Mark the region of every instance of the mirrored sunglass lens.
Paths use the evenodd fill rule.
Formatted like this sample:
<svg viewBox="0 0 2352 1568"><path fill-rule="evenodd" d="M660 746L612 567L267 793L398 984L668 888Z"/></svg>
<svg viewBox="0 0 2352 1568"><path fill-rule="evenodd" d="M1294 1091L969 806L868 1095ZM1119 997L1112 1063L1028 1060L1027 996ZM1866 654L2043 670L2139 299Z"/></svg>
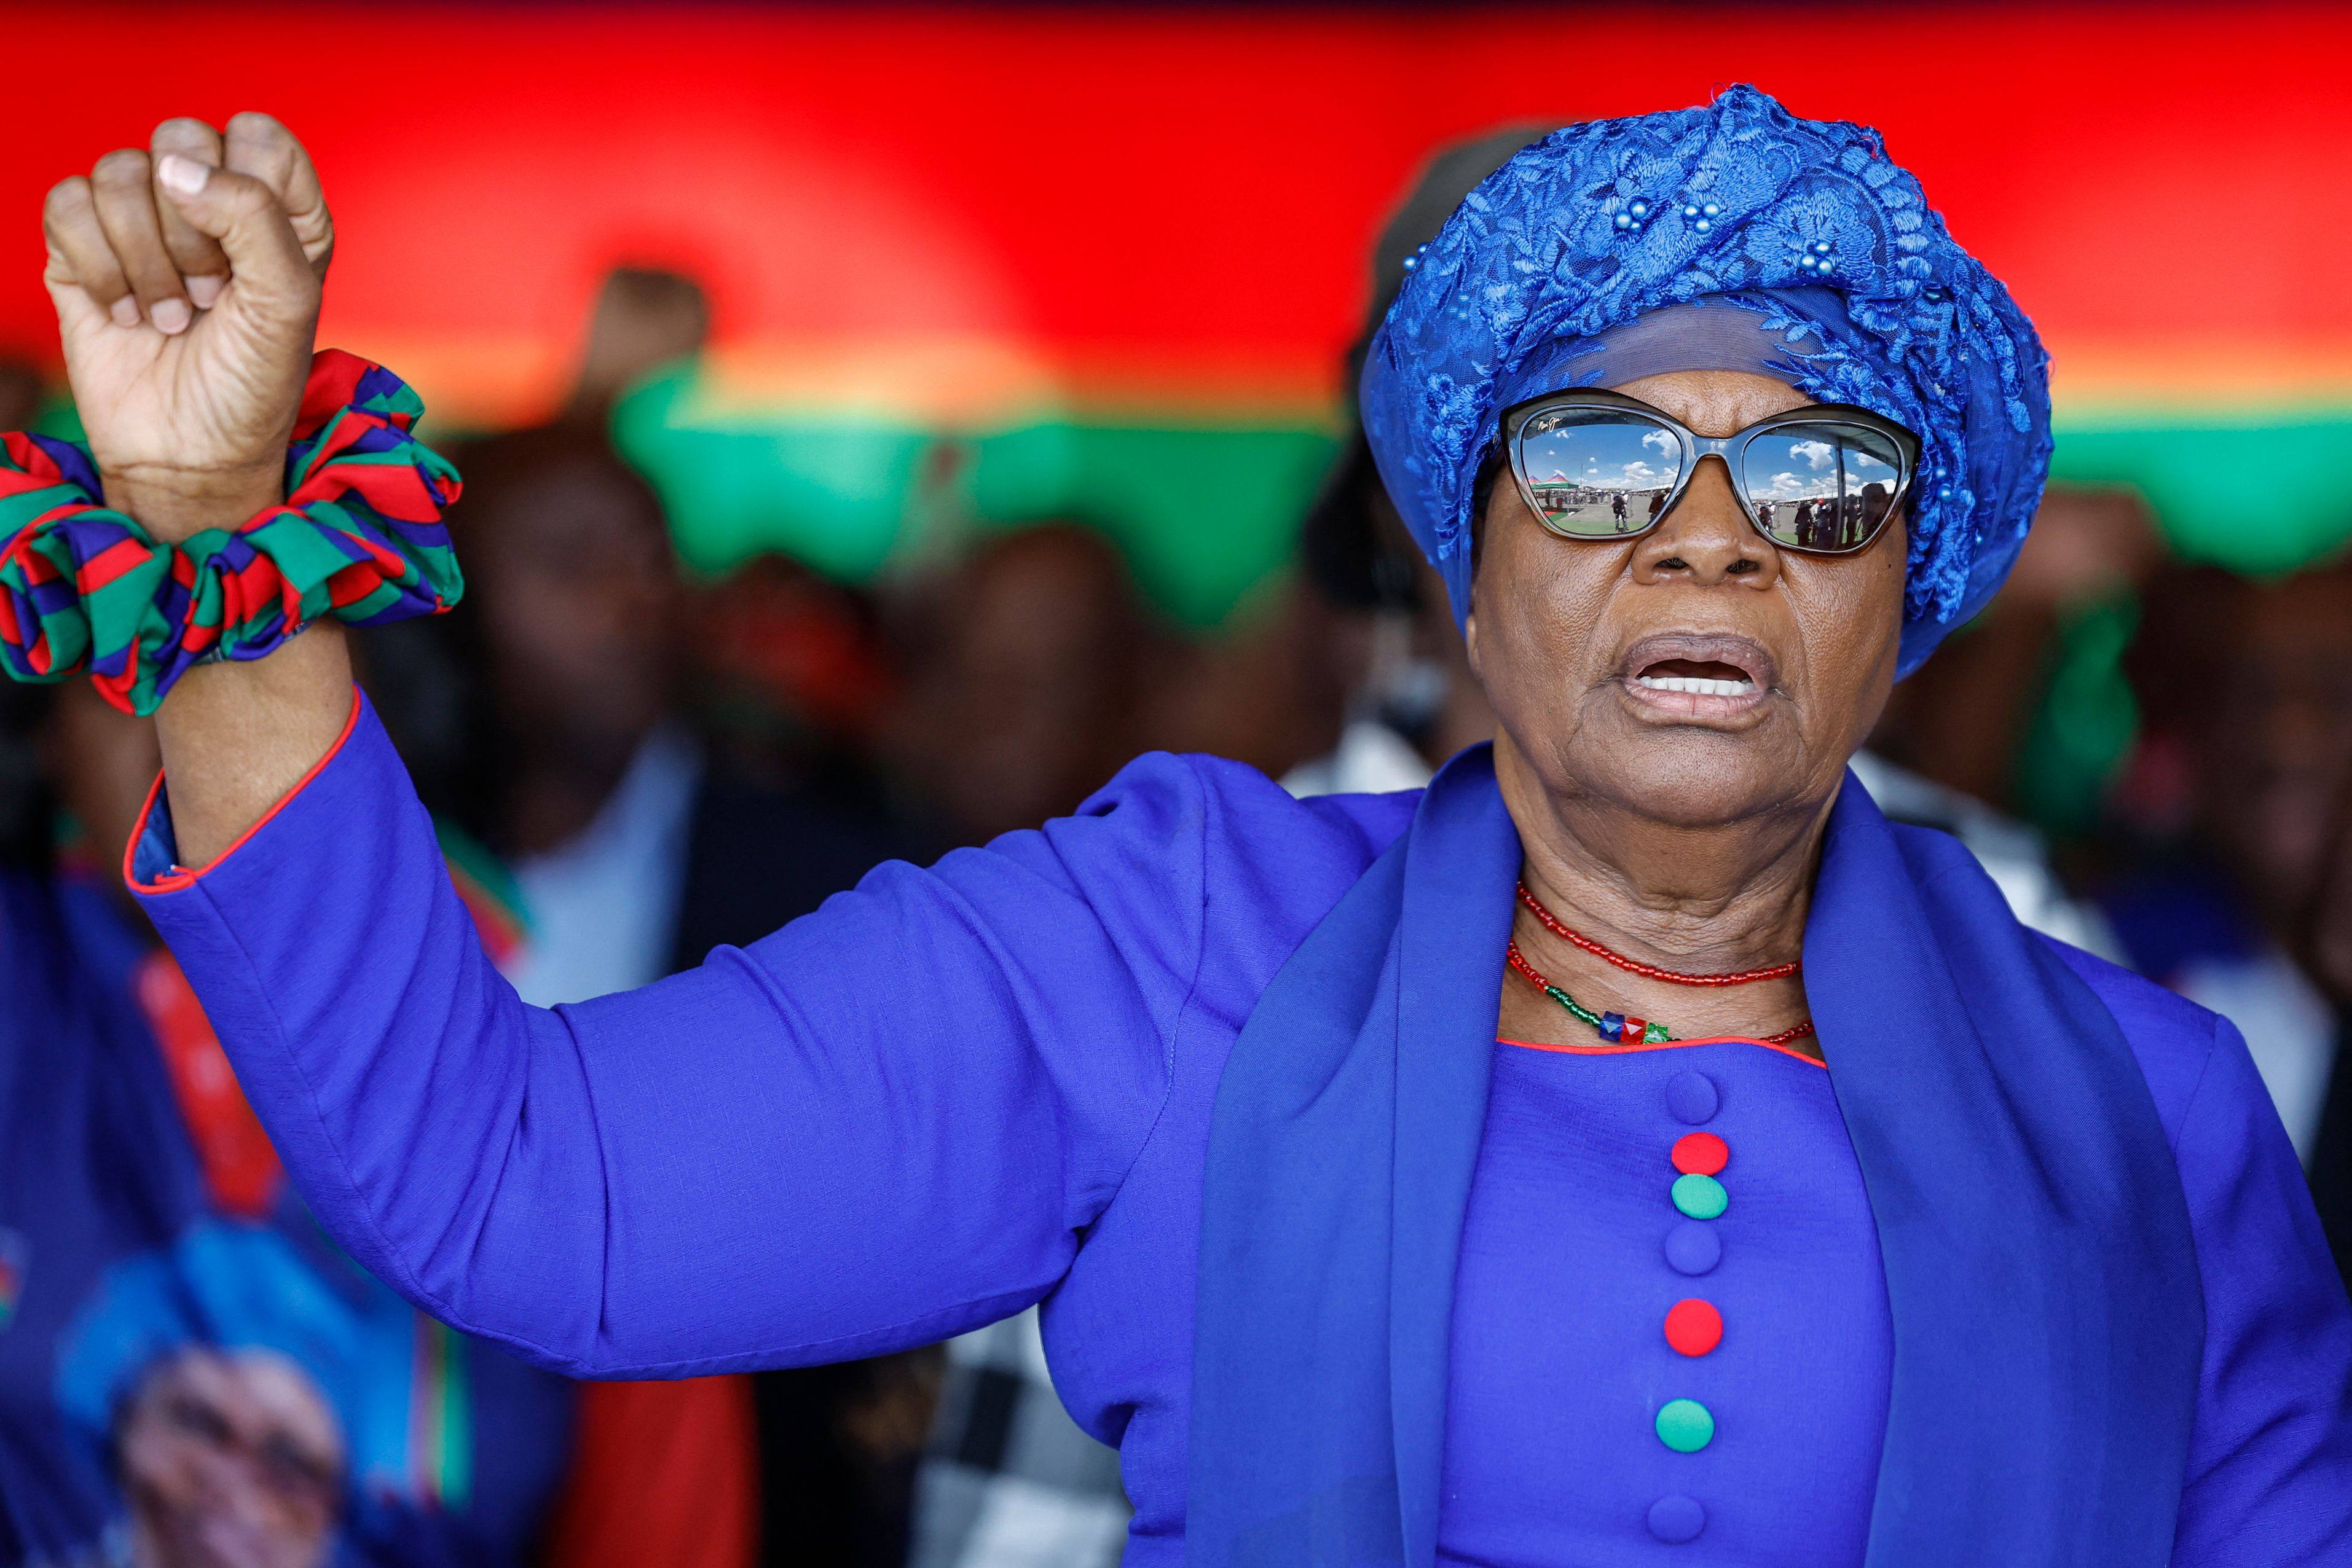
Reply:
<svg viewBox="0 0 2352 1568"><path fill-rule="evenodd" d="M1598 538L1641 532L1659 518L1680 475L1681 444L1671 431L1640 417L1610 411L1568 410L1533 415L1521 428L1517 450L1521 473L1543 522L1559 533Z"/></svg>
<svg viewBox="0 0 2352 1568"><path fill-rule="evenodd" d="M1859 548L1877 534L1892 509L1900 476L1900 455L1891 439L1863 426L1800 424L1763 433L1748 443L1743 461L1743 483L1756 512L1759 528L1777 542L1798 549L1832 551Z"/></svg>

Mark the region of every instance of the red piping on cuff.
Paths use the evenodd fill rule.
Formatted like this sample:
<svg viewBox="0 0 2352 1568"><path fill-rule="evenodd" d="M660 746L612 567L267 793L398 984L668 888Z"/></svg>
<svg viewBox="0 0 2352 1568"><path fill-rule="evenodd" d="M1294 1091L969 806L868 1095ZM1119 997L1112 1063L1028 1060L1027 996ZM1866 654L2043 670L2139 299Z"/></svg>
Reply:
<svg viewBox="0 0 2352 1568"><path fill-rule="evenodd" d="M206 865L192 870L177 867L152 883L142 883L134 874L133 864L167 780L160 771L137 818L137 827L124 848L122 878L132 892L148 894L183 891L225 862L288 807L338 755L352 734L361 711L361 693L354 685L350 708L341 729L325 753L261 816Z"/></svg>

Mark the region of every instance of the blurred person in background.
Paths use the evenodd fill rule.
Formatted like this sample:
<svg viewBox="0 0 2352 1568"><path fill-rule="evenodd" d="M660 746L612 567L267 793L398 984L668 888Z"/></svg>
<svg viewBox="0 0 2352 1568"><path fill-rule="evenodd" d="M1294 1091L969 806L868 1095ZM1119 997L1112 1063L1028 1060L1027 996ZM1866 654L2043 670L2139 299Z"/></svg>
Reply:
<svg viewBox="0 0 2352 1568"><path fill-rule="evenodd" d="M2016 802L2021 757L2070 621L2104 606L2127 601L2144 589L2164 560L2165 547L2146 503L2129 489L2052 485L2013 575L1986 611L1953 639L1944 660L1899 690L1873 742L1913 773L1950 790L2006 810Z"/></svg>
<svg viewBox="0 0 2352 1568"><path fill-rule="evenodd" d="M480 883L510 889L520 927L499 964L522 996L547 1007L642 986L807 912L898 851L900 840L880 803L830 776L749 777L707 746L687 708L688 619L699 603L680 580L660 498L593 425L568 422L482 439L457 454L467 486L450 520L467 550L467 598L451 615L375 629L365 641L387 722L419 762L419 790L455 835L453 854ZM797 1568L893 1568L904 1558L913 1469L937 1392L931 1357L762 1374L755 1385L765 1562Z"/></svg>
<svg viewBox="0 0 2352 1568"><path fill-rule="evenodd" d="M2100 895L2109 919L2134 967L2228 1018L2242 1030L2298 1153L2308 1166L2329 1132L2330 1083L2337 1078L2337 1017L2312 946L2334 840L2352 780L2352 566L2338 561L2272 580L2252 580L2205 566L2171 567L2150 581L2127 664L2142 711L2143 737L2117 793L2122 870Z"/></svg>
<svg viewBox="0 0 2352 1568"><path fill-rule="evenodd" d="M978 535L964 552L908 583L891 609L901 696L887 725L886 755L936 850L984 843L1001 834L1073 811L1133 754L1178 642L1156 622L1118 550L1098 529L1066 519ZM1130 1511L1120 1486L1117 1453L1086 1434L1065 1409L1048 1375L1035 1309L948 1342L946 1385L919 1490L912 1568L1108 1568L1119 1560Z"/></svg>
<svg viewBox="0 0 2352 1568"><path fill-rule="evenodd" d="M1338 717L1336 745L1281 775L1285 788L1300 796L1421 789L1447 758L1492 736L1494 718L1447 611L1442 583L1413 549L1368 463L1344 466L1319 497L1301 530L1301 579L1317 622L1327 630L1317 651L1331 674L1331 701Z"/></svg>
<svg viewBox="0 0 2352 1568"><path fill-rule="evenodd" d="M2128 491L2053 485L2047 489L2012 575L1982 612L1956 634L1936 662L1899 686L1854 769L1891 817L1950 832L1966 842L2026 923L2112 961L2128 956L2097 901L2072 891L2053 865L2048 840L2012 810L2038 708L2047 699L2064 631L2073 618L2137 594L2162 559L2163 544L2144 502Z"/></svg>
<svg viewBox="0 0 2352 1568"><path fill-rule="evenodd" d="M152 724L121 714L82 684L0 691L0 1561L73 1568L250 1568L362 1563L400 1568L541 1562L551 1568L619 1568L656 1542L662 1563L744 1568L754 1519L747 1465L697 1437L704 1398L697 1385L584 1386L523 1365L495 1346L446 1332L353 1265L312 1222L243 1096L200 1004L115 875L114 864L158 765Z"/></svg>
<svg viewBox="0 0 2352 1568"><path fill-rule="evenodd" d="M621 396L661 368L698 356L709 342L711 311L704 289L694 278L665 268L625 265L613 268L603 279L593 310L582 361L563 420L603 429Z"/></svg>
<svg viewBox="0 0 2352 1568"><path fill-rule="evenodd" d="M716 579L692 585L688 614L698 630L691 658L692 712L712 751L735 775L783 787L796 781L820 783L843 799L873 800L885 787L875 763L883 723L897 696L879 604L873 593L830 580L789 556L769 551L735 564Z"/></svg>
<svg viewBox="0 0 2352 1568"><path fill-rule="evenodd" d="M1332 749L1284 773L1284 786L1299 796L1419 789L1453 753L1492 736L1494 716L1469 665L1440 580L1414 547L1379 475L1353 404L1368 346L1408 275L1412 261L1472 190L1515 153L1544 135L1546 128L1529 124L1505 128L1439 149L1377 236L1370 261L1370 292L1364 329L1347 355L1341 376L1349 403L1342 449L1301 527L1300 557L1304 582L1328 633L1321 642L1341 706L1339 732Z"/></svg>
<svg viewBox="0 0 2352 1568"><path fill-rule="evenodd" d="M894 776L940 848L979 842L1073 810L1132 756L1142 716L1177 644L1147 607L1121 553L1099 529L1066 519L983 533L962 557L909 585L893 614L901 687L884 745Z"/></svg>
<svg viewBox="0 0 2352 1568"><path fill-rule="evenodd" d="M1897 687L1873 746L1911 721L1955 777L1928 778L1865 747L1848 764L1889 819L1951 833L1967 845L2026 925L2106 957L2119 955L2098 911L2063 888L2037 832L1992 807L1988 782L2004 780L2056 609L2081 588L2152 559L2153 532L2110 522L2111 511L2059 491L2044 503L2012 577L1979 621L2001 625L2004 635L1983 638L1975 625L1954 642L1967 675L1956 682L1933 666ZM1412 545L1374 463L1351 404L1345 444L1301 528L1302 574L1329 633L1320 645L1344 706L1337 745L1281 776L1285 787L1299 796L1420 789L1454 752L1492 737L1495 717L1470 666L1436 574ZM1439 149L1378 238L1371 259L1371 302L1363 336L1348 353L1344 385L1357 385L1367 348L1420 253L1471 190L1543 130L1518 125ZM1988 678L1984 648L2006 654Z"/></svg>

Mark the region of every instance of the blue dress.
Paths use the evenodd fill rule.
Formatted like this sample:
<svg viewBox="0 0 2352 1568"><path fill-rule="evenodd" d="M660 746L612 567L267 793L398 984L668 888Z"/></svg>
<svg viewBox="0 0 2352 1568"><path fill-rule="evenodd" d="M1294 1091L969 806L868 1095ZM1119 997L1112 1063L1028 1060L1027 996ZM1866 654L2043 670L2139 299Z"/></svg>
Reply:
<svg viewBox="0 0 2352 1568"><path fill-rule="evenodd" d="M1824 1068L1798 1053L1752 1041L1567 1048L1500 1043L1462 1243L1452 1333L1438 1562L1465 1568L1552 1568L1567 1563L1810 1568L1862 1562L1888 1396L1892 1329L1867 1197ZM1656 1437L1654 1413L1681 1399L1706 1412L1706 1442L1684 1453ZM1710 1218L1684 1213L1674 1185L1687 1174L1716 1180L1726 1206ZM1686 1183L1682 1203L1704 1217L1717 1194Z"/></svg>
<svg viewBox="0 0 2352 1568"><path fill-rule="evenodd" d="M1439 1561L1670 1561L2258 1564L2352 1563L2352 1314L2260 1080L2228 1025L2114 967L2023 933L1956 843L1887 824L1853 784L1832 815L1805 953L1829 1072L1738 1045L1703 1047L1723 1097L1722 1345L1682 1368L1649 1343L1664 1288L1657 1074L1681 1060L1665 1051L1542 1086L1521 1072L1596 1063L1492 1058L1517 844L1482 752L1457 758L1426 794L1294 801L1253 770L1207 758L1142 758L1076 815L919 868L892 863L771 937L643 989L546 1012L524 1007L482 954L399 759L362 702L342 740L302 786L211 867L180 871L160 810L133 845L131 873L319 1217L352 1253L427 1312L574 1375L659 1377L838 1360L936 1341L1040 1301L1056 1386L1083 1427L1120 1448L1136 1565ZM1588 1095L1592 1124L1641 1134L1621 1171L1570 1161L1518 1091ZM1493 1249L1572 1221L1580 1248L1497 1270ZM1705 1403L1717 1435L1694 1454L1665 1446L1671 1397ZM1874 1228L1888 1315L1867 1307Z"/></svg>

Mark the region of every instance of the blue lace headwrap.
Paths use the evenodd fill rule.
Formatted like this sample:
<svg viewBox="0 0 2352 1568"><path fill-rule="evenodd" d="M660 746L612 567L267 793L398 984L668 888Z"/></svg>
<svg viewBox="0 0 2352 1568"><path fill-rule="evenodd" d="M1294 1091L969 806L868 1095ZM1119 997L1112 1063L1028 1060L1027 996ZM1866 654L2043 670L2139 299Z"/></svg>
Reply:
<svg viewBox="0 0 2352 1568"><path fill-rule="evenodd" d="M1470 609L1472 490L1508 406L1562 386L1590 384L1591 340L1664 307L1706 300L1754 310L1786 350L1770 371L1815 401L1860 404L1904 424L1922 438L1921 469L1908 500L1909 552L1899 672L1916 669L1948 631L1987 603L2013 563L2041 496L2051 446L2046 352L2004 287L1952 240L1914 176L1889 160L1874 130L1797 118L1760 89L1740 85L1703 108L1569 126L1520 152L1477 187L1418 256L1370 350L1360 394L1364 430L1385 485L1414 538L1444 580L1458 620Z"/></svg>

